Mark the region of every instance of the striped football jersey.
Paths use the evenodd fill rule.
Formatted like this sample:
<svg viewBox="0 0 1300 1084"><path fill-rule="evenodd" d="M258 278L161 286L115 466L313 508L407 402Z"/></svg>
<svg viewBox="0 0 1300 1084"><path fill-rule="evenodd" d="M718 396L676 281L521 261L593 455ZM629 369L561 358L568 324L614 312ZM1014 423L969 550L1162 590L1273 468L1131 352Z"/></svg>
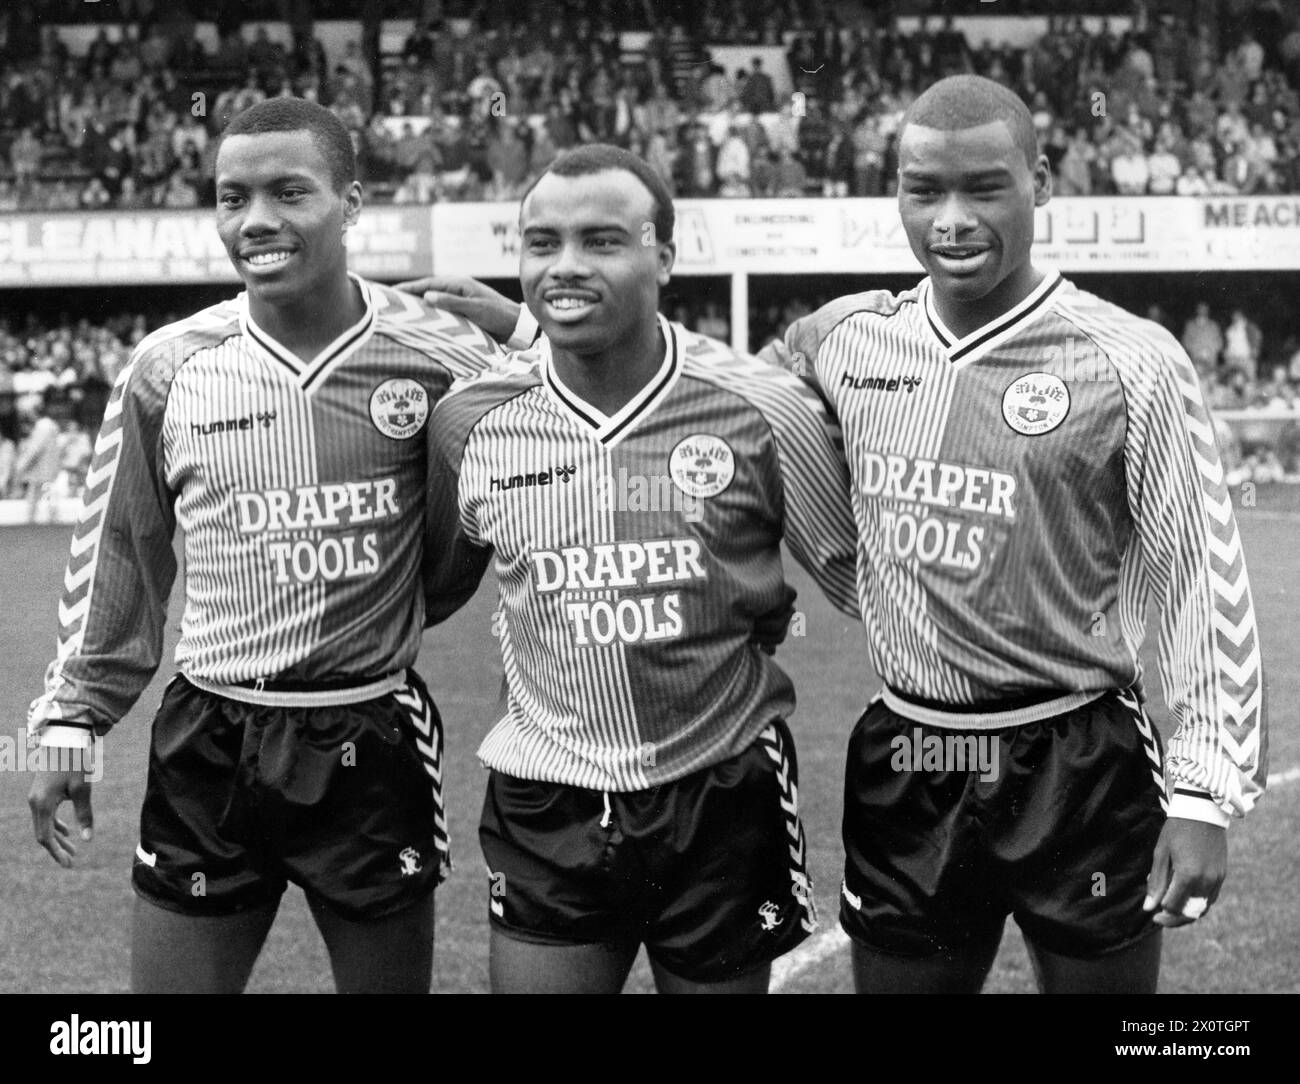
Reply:
<svg viewBox="0 0 1300 1084"><path fill-rule="evenodd" d="M512 358L508 373L488 373L457 387L437 406L430 446L430 500L460 512L430 526L429 610L442 613L448 591L456 604L477 583L493 554L501 606L496 619L507 685L506 711L478 750L483 764L513 776L612 791L642 790L734 756L749 746L774 717L787 717L795 705L792 684L767 651L787 634L795 594L784 578L780 546L783 539L836 604L856 618L856 545L842 448L820 400L802 381L662 319L665 356L654 378L612 417L603 415L567 389L552 366L548 340Z"/></svg>
<svg viewBox="0 0 1300 1084"><path fill-rule="evenodd" d="M859 537L859 595L873 664L885 683L906 696L963 706L1057 690L1085 692L1138 685L1148 597L1161 609L1158 652L1166 702L1178 724L1165 763L1175 791L1170 813L1221 822L1252 807L1266 779L1265 706L1259 645L1246 567L1210 421L1190 361L1167 331L1081 290L1051 271L1019 306L960 339L945 327L935 308L930 279L899 295L878 291L842 298L795 324L761 355L811 380L832 403L846 444Z"/></svg>
<svg viewBox="0 0 1300 1084"><path fill-rule="evenodd" d="M176 571L172 539L178 525L184 534L184 609L175 665L190 678L221 684L268 679L313 681L376 677L407 667L416 657L424 616L419 580L424 514L427 417L454 378L479 371L501 357L501 350L476 326L400 292L353 277L365 298L364 317L306 363L256 326L244 294L160 329L142 340L113 387L90 467L60 602L57 656L47 671L44 694L32 704L28 725L51 744L110 727L133 705L159 664L167 602Z"/></svg>

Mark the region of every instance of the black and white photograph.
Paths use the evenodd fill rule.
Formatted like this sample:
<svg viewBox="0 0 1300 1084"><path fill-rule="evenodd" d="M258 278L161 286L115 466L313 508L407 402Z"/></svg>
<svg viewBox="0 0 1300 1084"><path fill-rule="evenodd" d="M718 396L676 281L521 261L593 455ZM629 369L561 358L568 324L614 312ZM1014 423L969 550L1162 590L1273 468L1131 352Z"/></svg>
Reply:
<svg viewBox="0 0 1300 1084"><path fill-rule="evenodd" d="M33 1051L147 1062L164 1023L121 1023L172 994L658 994L1094 995L1079 1025L1108 1064L1171 1057L1247 1060L1264 1049L1258 994L1300 994L1300 1L1275 0L12 0L0 10L0 993L26 995Z"/></svg>

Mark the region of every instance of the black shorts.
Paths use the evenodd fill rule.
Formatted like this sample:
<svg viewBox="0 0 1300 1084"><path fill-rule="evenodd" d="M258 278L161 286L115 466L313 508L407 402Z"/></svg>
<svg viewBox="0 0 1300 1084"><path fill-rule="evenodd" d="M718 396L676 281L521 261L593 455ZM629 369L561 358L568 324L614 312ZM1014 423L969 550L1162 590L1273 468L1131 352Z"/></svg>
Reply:
<svg viewBox="0 0 1300 1084"><path fill-rule="evenodd" d="M854 940L888 954L915 956L951 951L999 932L1011 913L1027 938L1049 952L1073 958L1096 958L1137 942L1157 929L1142 906L1156 842L1166 817L1159 737L1132 692L1111 692L1075 710L1041 721L999 730L958 732L917 723L874 701L856 725L848 747L843 828L846 862L841 898L841 925ZM997 738L998 771L944 770L923 759L921 770L909 770L908 762L929 737L976 734Z"/></svg>
<svg viewBox="0 0 1300 1084"><path fill-rule="evenodd" d="M815 910L805 864L805 840L797 808L797 773L793 742L783 721L773 722L745 752L716 765L644 791L611 793L490 773L479 836L488 868L490 922L511 938L541 944L644 943L652 960L680 979L703 983L730 980L766 964L801 942L816 925Z"/></svg>
<svg viewBox="0 0 1300 1084"><path fill-rule="evenodd" d="M360 703L327 707L273 707L243 703L199 689L179 674L169 683L154 722L147 785L132 881L137 894L161 907L194 915L228 915L278 900L289 880L344 918L369 919L395 913L428 895L449 870L449 849L442 799L442 725L421 678L408 670L405 684L390 694Z"/></svg>

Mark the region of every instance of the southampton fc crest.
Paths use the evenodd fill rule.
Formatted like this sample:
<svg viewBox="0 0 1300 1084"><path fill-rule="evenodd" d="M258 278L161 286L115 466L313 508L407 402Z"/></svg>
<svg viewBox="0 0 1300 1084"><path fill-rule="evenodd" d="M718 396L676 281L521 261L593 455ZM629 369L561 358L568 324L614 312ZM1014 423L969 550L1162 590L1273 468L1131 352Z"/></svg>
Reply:
<svg viewBox="0 0 1300 1084"><path fill-rule="evenodd" d="M422 385L411 379L395 378L384 381L372 393L369 406L371 418L377 429L386 436L393 439L407 439L416 435L424 424L429 412L429 402L427 393Z"/></svg>
<svg viewBox="0 0 1300 1084"><path fill-rule="evenodd" d="M733 479L735 468L734 454L724 440L710 435L695 434L679 442L671 453L669 461L670 476L677 487L690 496L698 498L713 497L723 492Z"/></svg>
<svg viewBox="0 0 1300 1084"><path fill-rule="evenodd" d="M1070 407L1069 392L1064 382L1054 375L1042 372L1033 372L1016 379L1005 391L1002 403L1003 419L1017 432L1026 435L1041 435L1054 429L1065 419Z"/></svg>

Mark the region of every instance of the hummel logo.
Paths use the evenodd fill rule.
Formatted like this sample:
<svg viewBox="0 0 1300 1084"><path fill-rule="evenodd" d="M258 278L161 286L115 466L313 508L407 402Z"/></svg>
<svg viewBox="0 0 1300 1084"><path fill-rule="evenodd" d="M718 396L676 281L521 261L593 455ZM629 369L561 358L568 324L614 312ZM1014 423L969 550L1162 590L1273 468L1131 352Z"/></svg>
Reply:
<svg viewBox="0 0 1300 1084"><path fill-rule="evenodd" d="M576 465L556 467L552 469L535 473L519 474L503 478L491 477L488 489L504 491L520 488L550 485L557 480L567 484L576 473Z"/></svg>
<svg viewBox="0 0 1300 1084"><path fill-rule="evenodd" d="M254 417L265 428L269 428L278 415L275 411L255 413L228 419L220 419L209 422L191 423L190 428L196 434L200 435L251 430L254 424Z"/></svg>
<svg viewBox="0 0 1300 1084"><path fill-rule="evenodd" d="M857 377L845 372L840 383L846 384L856 390L870 390L892 392L902 389L910 393L920 386L922 381L920 377L907 376L903 377Z"/></svg>

